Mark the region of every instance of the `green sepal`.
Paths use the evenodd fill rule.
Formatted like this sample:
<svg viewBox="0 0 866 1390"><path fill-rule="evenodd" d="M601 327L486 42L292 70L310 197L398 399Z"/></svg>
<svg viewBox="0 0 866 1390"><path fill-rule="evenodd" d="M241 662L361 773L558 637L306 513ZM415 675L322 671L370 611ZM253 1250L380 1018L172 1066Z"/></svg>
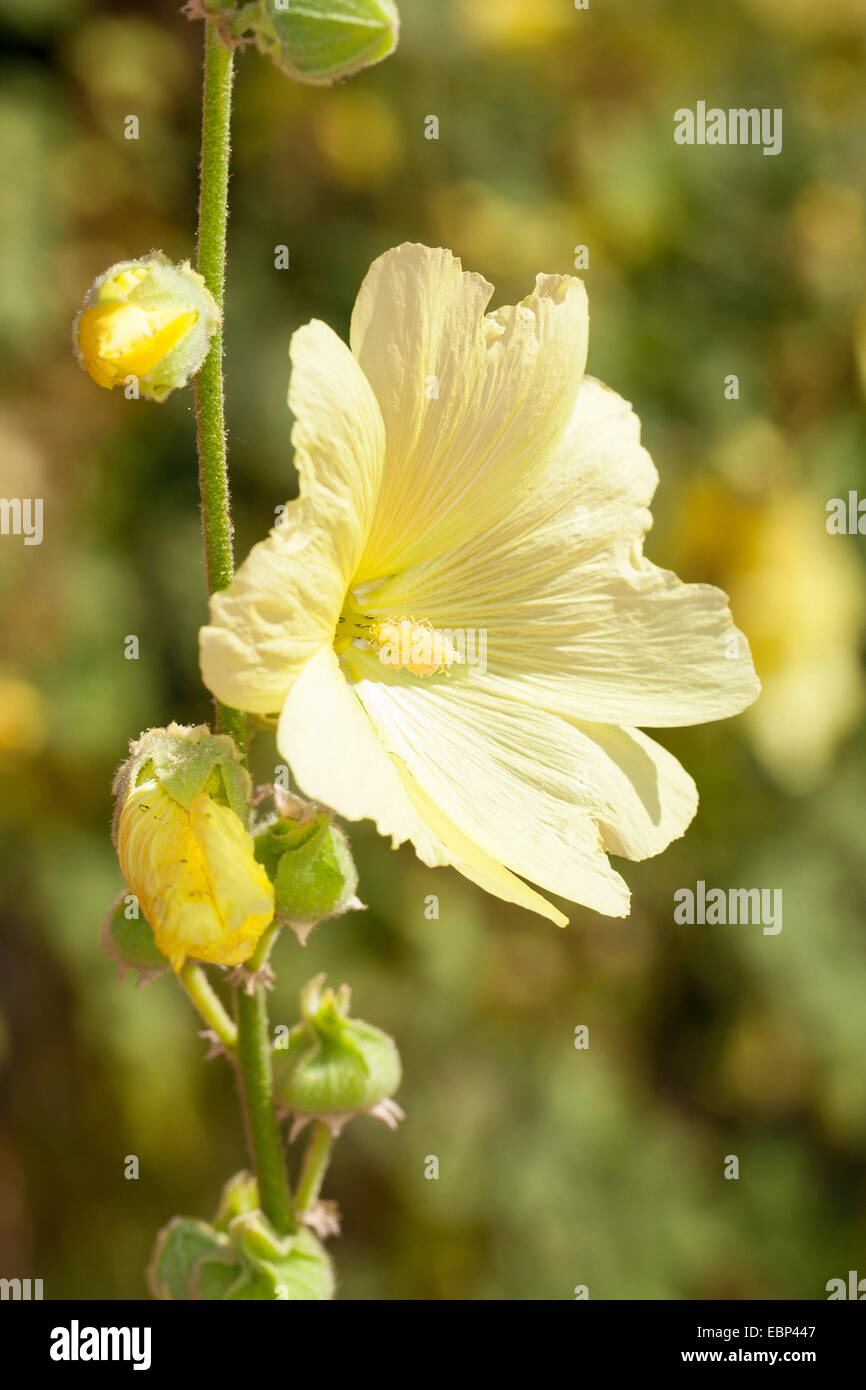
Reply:
<svg viewBox="0 0 866 1390"><path fill-rule="evenodd" d="M323 1246L311 1231L302 1227L299 1231L279 1242L281 1248L268 1259L237 1258L232 1251L205 1255L197 1264L191 1287L191 1297L198 1299L218 1299L222 1301L328 1301L334 1297L335 1280L332 1262Z"/></svg>
<svg viewBox="0 0 866 1390"><path fill-rule="evenodd" d="M304 1226L289 1236L280 1237L259 1210L238 1217L231 1224L229 1235L233 1248L240 1254L244 1267L245 1281L228 1296L234 1298L326 1299L332 1297L334 1284L330 1259L316 1236Z"/></svg>
<svg viewBox="0 0 866 1390"><path fill-rule="evenodd" d="M275 1298L279 1301L328 1301L334 1298L336 1283L332 1262L323 1245L309 1229L301 1228L292 1238L292 1248L289 1254L272 1262L270 1268L274 1271L276 1278Z"/></svg>
<svg viewBox="0 0 866 1390"><path fill-rule="evenodd" d="M239 1262L206 1258L197 1267L192 1297L199 1300L214 1299L222 1301L275 1301L277 1282L275 1276L266 1268L257 1269Z"/></svg>
<svg viewBox="0 0 866 1390"><path fill-rule="evenodd" d="M243 1266L228 1249L212 1254L206 1254L198 1261L190 1281L188 1299L192 1301L223 1301L233 1298L233 1290L246 1273Z"/></svg>
<svg viewBox="0 0 866 1390"><path fill-rule="evenodd" d="M226 1245L226 1238L215 1231L206 1222L191 1218L175 1217L159 1232L148 1272L148 1281L153 1295L156 1299L183 1301L188 1299L190 1285L196 1265L202 1258L217 1252Z"/></svg>
<svg viewBox="0 0 866 1390"><path fill-rule="evenodd" d="M140 912L137 917L127 918L126 913L126 899L131 896L125 889L112 903L102 925L100 941L104 951L117 965L121 980L130 969L137 972L137 985L141 987L162 974L169 968L169 962L156 945L152 928Z"/></svg>
<svg viewBox="0 0 866 1390"><path fill-rule="evenodd" d="M259 1209L242 1213L231 1221L228 1232L233 1246L245 1259L253 1263L266 1262L285 1255L284 1237L280 1237Z"/></svg>
<svg viewBox="0 0 866 1390"><path fill-rule="evenodd" d="M246 1286L229 1295L234 1298L269 1298L290 1301L309 1300L317 1302L333 1298L335 1283L332 1263L324 1247L310 1229L301 1227L291 1235L280 1238L259 1211L237 1218L232 1224L229 1235L234 1248L241 1251L245 1266ZM265 1287L266 1293L252 1292Z"/></svg>
<svg viewBox="0 0 866 1390"><path fill-rule="evenodd" d="M113 788L116 799L115 826L128 794L143 780L151 777L186 810L197 795L204 791L215 800L230 807L246 827L249 822L250 777L241 760L242 754L230 735L212 734L207 725L185 726L172 723L167 727L148 730L130 744L130 756L117 772Z"/></svg>
<svg viewBox="0 0 866 1390"><path fill-rule="evenodd" d="M259 1206L258 1186L255 1177L247 1170L241 1170L224 1184L213 1223L216 1230L223 1233L228 1231L231 1222L238 1216L256 1211Z"/></svg>

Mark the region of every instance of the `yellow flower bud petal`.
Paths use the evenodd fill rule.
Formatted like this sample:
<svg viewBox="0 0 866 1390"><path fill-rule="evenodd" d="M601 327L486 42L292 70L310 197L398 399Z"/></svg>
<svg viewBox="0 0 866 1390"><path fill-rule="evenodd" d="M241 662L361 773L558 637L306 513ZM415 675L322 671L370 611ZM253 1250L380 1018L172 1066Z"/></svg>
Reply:
<svg viewBox="0 0 866 1390"><path fill-rule="evenodd" d="M147 277L148 271L143 265L126 267L114 275L109 274L108 278L102 282L100 293L101 300L105 302L112 300L122 300L129 294Z"/></svg>
<svg viewBox="0 0 866 1390"><path fill-rule="evenodd" d="M199 315L194 311L176 313L169 309L149 309L119 301L94 305L83 312L79 324L79 345L86 370L98 385L111 389L129 375L144 377L169 353L196 322Z"/></svg>
<svg viewBox="0 0 866 1390"><path fill-rule="evenodd" d="M117 841L121 869L153 930L156 944L178 972L188 957L222 965L239 965L251 955L259 939L274 917L273 889L262 866L254 859L252 840L236 813L200 792L186 809L150 777L131 790L119 815Z"/></svg>

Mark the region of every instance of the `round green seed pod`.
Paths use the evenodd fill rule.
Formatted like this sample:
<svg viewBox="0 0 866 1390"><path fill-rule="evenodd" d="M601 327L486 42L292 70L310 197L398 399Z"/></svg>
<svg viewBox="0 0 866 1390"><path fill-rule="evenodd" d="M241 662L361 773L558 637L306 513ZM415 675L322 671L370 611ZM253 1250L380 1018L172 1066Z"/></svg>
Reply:
<svg viewBox="0 0 866 1390"><path fill-rule="evenodd" d="M324 976L318 976L301 991L302 1022L276 1043L272 1055L276 1099L286 1108L306 1115L326 1117L351 1112L365 1111L392 1097L399 1086L402 1074L399 1054L392 1038L379 1028L348 1016L350 993L345 985L338 992L322 988Z"/></svg>

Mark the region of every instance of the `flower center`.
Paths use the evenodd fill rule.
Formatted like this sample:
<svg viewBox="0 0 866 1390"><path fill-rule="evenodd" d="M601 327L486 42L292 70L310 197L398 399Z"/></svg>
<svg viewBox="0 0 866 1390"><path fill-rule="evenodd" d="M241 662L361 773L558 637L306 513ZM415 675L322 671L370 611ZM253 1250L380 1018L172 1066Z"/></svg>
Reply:
<svg viewBox="0 0 866 1390"><path fill-rule="evenodd" d="M375 651L383 665L406 670L417 676L426 676L449 670L452 664L460 658L448 632L438 631L430 623L412 618L374 617L363 613L351 594L347 594L343 610L338 620L333 647L339 656L355 643L363 649Z"/></svg>

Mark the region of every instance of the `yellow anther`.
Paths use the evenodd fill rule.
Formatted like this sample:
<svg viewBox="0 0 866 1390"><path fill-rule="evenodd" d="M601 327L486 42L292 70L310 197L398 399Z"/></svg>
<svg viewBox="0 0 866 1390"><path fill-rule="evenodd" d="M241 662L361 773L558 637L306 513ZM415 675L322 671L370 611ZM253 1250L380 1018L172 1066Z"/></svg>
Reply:
<svg viewBox="0 0 866 1390"><path fill-rule="evenodd" d="M435 629L428 622L418 622L409 618L398 619L386 618L373 623L370 634L371 640L376 644L380 661L385 665L405 669L420 677L447 671L457 658L457 653L448 634Z"/></svg>
<svg viewBox="0 0 866 1390"><path fill-rule="evenodd" d="M334 642L334 650L341 655L354 643L358 642L376 651L383 665L408 671L422 677L449 670L452 664L460 659L449 634L436 629L428 622L407 618L374 618L363 613L352 596L348 595L338 622Z"/></svg>

